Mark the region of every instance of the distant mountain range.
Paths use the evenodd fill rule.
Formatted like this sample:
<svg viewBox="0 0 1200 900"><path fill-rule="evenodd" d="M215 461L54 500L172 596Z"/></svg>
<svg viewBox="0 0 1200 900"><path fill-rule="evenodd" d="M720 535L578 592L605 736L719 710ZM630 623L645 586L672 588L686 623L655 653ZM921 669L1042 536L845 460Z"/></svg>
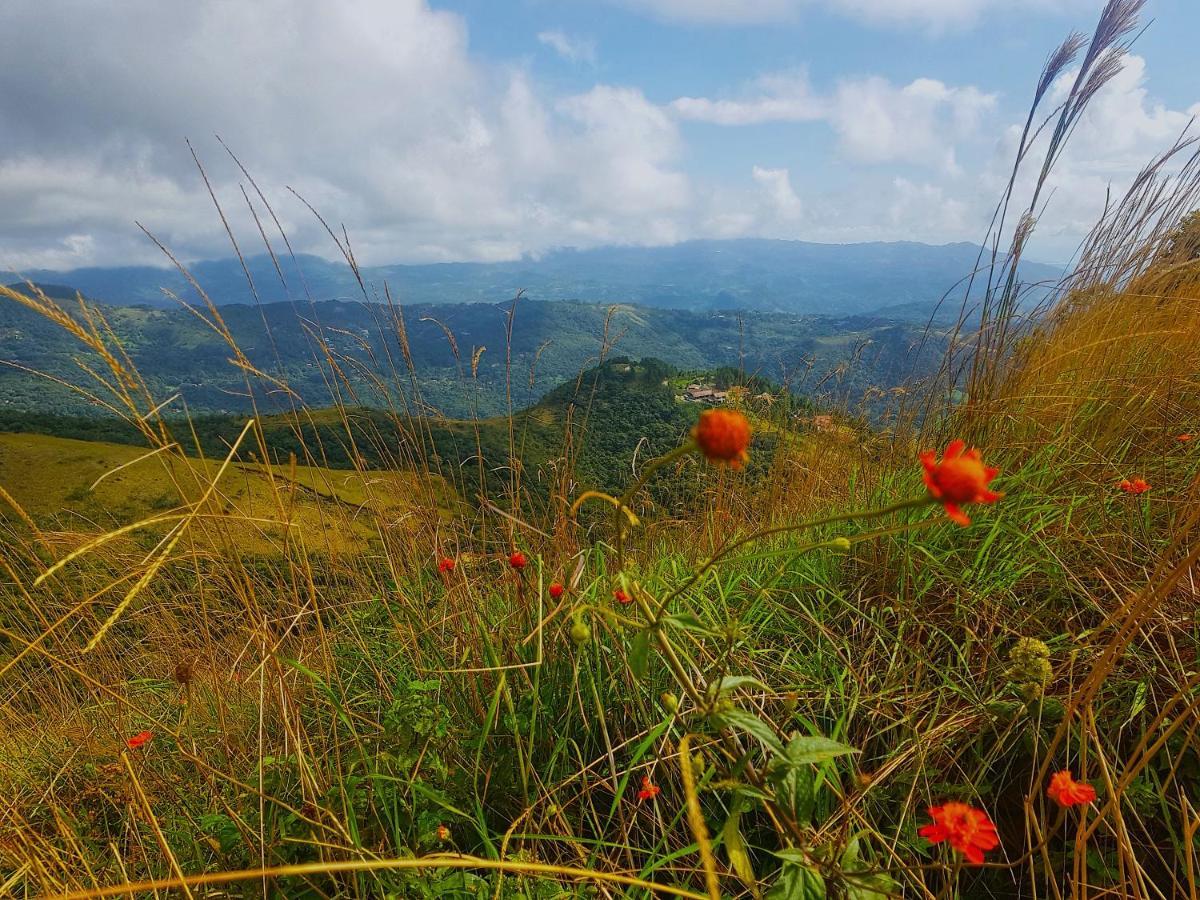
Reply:
<svg viewBox="0 0 1200 900"><path fill-rule="evenodd" d="M539 257L510 262L380 266L361 269L368 300L380 299L386 282L394 298L405 304L494 303L511 299L521 289L529 299L632 303L650 307L707 311L736 309L797 314L856 315L886 310L887 317L915 321L927 318L941 297L974 268L980 248L967 242L932 246L915 242L834 244L758 239L692 241L664 247L609 247L587 250L558 250ZM363 290L347 265L308 255L279 259L279 270L267 254L245 259L254 293L237 258L199 262L188 269L216 304L264 302L343 299L364 300ZM175 307L176 301L166 291L193 302L198 298L186 279L176 270L144 266L22 272L22 277L78 290L107 304ZM1026 283L1058 281L1061 267L1023 261L1019 274Z"/></svg>

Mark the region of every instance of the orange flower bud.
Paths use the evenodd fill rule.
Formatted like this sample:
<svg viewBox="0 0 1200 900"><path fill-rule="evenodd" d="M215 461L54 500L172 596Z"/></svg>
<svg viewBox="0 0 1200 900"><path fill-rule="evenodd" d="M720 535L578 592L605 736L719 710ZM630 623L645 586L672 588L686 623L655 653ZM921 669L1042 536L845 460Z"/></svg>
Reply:
<svg viewBox="0 0 1200 900"><path fill-rule="evenodd" d="M728 465L732 468L739 469L750 459L748 450L751 434L749 420L739 411L727 409L708 409L701 413L699 420L692 433L693 439L705 457L711 462Z"/></svg>

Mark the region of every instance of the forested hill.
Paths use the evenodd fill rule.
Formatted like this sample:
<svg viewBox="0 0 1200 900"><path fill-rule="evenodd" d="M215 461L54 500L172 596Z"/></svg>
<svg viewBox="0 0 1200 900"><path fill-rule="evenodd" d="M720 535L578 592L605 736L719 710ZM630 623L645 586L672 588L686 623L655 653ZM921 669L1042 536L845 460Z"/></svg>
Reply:
<svg viewBox="0 0 1200 900"><path fill-rule="evenodd" d="M900 310L912 321L924 322L944 294L978 266L979 247L968 243L930 245L912 242L829 244L782 240L742 239L690 241L667 247L607 247L584 250L561 249L538 257L506 262L379 266L360 270L370 301L381 297L385 281L394 296L408 303L429 304L507 301L522 289L530 299L636 303L644 306L696 310L753 310L811 314L868 314L886 308ZM363 289L347 265L308 255L274 260L262 254L245 260L255 289L252 294L241 261L232 259L196 262L189 270L216 304L291 300L364 299ZM106 303L173 306L175 301L163 291L191 300L199 299L185 278L173 269L143 266L28 272L23 276L69 286ZM1062 274L1059 267L1026 261L1021 263L1020 276L1026 282L1054 281Z"/></svg>
<svg viewBox="0 0 1200 900"><path fill-rule="evenodd" d="M334 301L311 304L282 303L221 308L222 321L251 365L277 381L251 376L230 362L235 353L214 327L190 310L137 307L98 307L158 402L180 395L168 411L240 414L256 407L261 412L286 411L295 402L317 409L335 402L359 406L389 406L457 418L498 414L528 405L606 356L657 357L678 368L707 370L730 364L834 403L857 403L870 387L888 388L927 373L941 358L945 340L938 332L926 338L923 328L882 318L801 316L773 313L733 314L591 304L520 300L511 326L511 354L506 349L510 303L406 307L401 311L375 304ZM72 384L92 385L78 363L102 367L65 329L13 302L0 300L0 361L0 410L64 414L95 414L95 407L64 386L29 373L37 371ZM408 339L403 347L400 322ZM277 384L287 384L291 398Z"/></svg>

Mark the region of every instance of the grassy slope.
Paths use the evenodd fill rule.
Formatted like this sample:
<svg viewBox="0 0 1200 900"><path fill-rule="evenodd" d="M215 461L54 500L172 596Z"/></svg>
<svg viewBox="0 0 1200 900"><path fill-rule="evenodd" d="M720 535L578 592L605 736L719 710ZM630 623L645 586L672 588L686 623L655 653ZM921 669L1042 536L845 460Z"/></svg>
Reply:
<svg viewBox="0 0 1200 900"><path fill-rule="evenodd" d="M184 497L194 498L220 467L221 460L189 459L184 466L176 456L145 457L147 450L129 445L81 441L40 435L0 434L0 484L41 527L74 532L93 532L114 528L181 507ZM236 461L222 477L214 508L233 522L236 546L248 552L271 553L279 552L285 519L312 550L364 550L387 522L403 521L419 476L390 472L357 473L306 466L272 466L269 473L260 465ZM451 493L438 485L447 517L455 502ZM12 510L4 508L0 516L13 516ZM276 497L284 497L283 514Z"/></svg>

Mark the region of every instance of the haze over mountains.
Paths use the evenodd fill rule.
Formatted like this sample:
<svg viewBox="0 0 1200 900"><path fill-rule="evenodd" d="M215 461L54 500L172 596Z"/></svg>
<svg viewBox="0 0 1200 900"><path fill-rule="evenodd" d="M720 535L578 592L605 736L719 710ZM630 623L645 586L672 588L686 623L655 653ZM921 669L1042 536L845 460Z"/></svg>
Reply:
<svg viewBox="0 0 1200 900"><path fill-rule="evenodd" d="M877 312L910 320L927 318L942 296L975 268L980 248L969 243L931 245L912 242L845 244L824 244L787 240L742 239L692 241L664 247L609 247L587 250L561 249L539 257L506 262L376 266L361 269L370 299L380 299L385 281L396 299L408 305L505 301L522 289L530 299L634 303L647 306L693 310L749 310L797 314L854 315ZM174 269L139 266L22 272L21 278L67 286L108 304L174 307L177 303L163 289L190 301L198 298L184 277ZM349 266L309 255L279 256L279 271L267 253L245 259L258 301L362 299L363 292ZM255 299L240 262L234 258L194 263L188 269L216 304L252 303ZM1054 282L1061 274L1061 267L1023 260L1019 273L1025 282Z"/></svg>

